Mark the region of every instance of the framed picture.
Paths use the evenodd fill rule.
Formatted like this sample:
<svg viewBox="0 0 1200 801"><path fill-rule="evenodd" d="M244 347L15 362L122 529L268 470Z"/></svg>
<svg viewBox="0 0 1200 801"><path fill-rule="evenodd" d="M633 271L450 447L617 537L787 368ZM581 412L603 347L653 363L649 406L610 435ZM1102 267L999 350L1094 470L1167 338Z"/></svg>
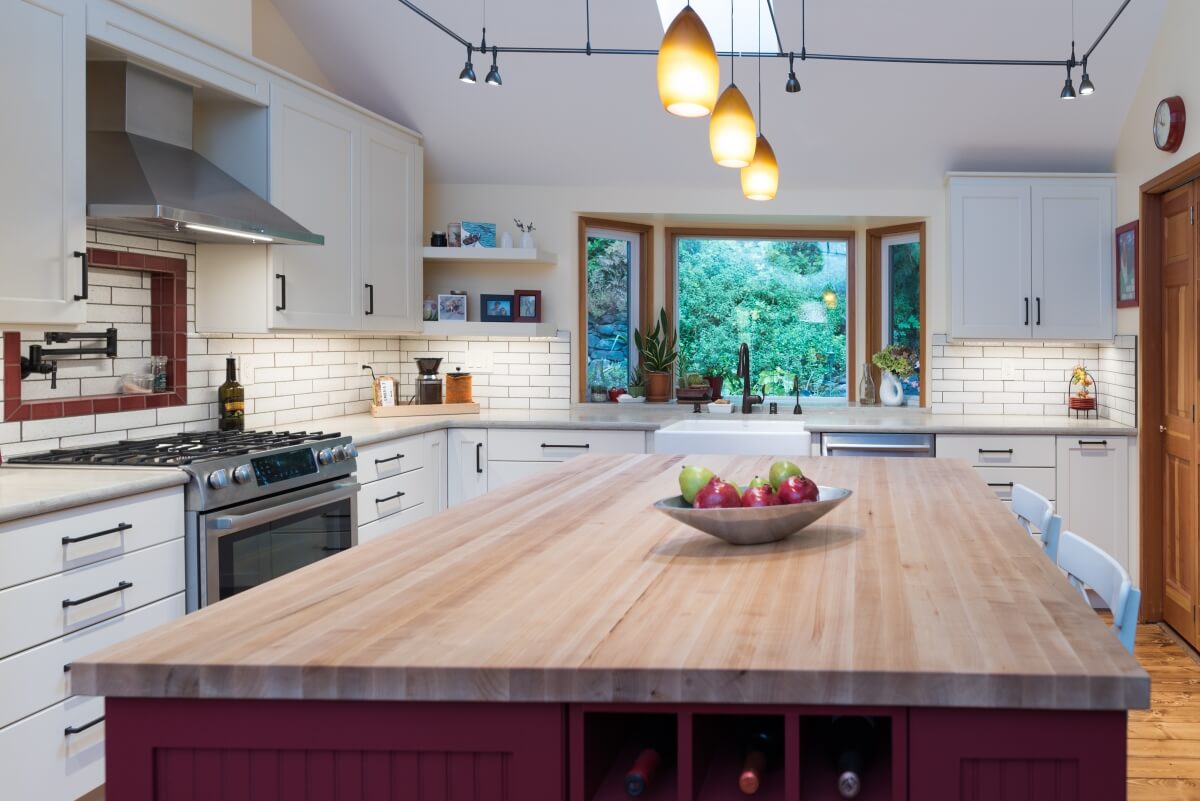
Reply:
<svg viewBox="0 0 1200 801"><path fill-rule="evenodd" d="M468 222L461 222L461 247L496 248L496 235L497 227L495 223Z"/></svg>
<svg viewBox="0 0 1200 801"><path fill-rule="evenodd" d="M453 222L448 224L447 229L447 247L460 247L462 240L462 228L461 223Z"/></svg>
<svg viewBox="0 0 1200 801"><path fill-rule="evenodd" d="M540 290L514 290L515 314L514 319L518 322L542 322L542 302Z"/></svg>
<svg viewBox="0 0 1200 801"><path fill-rule="evenodd" d="M514 322L514 295L496 295L484 294L480 296L481 312L481 320L485 322Z"/></svg>
<svg viewBox="0 0 1200 801"><path fill-rule="evenodd" d="M437 321L467 321L467 299L466 295L448 294L438 294Z"/></svg>
<svg viewBox="0 0 1200 801"><path fill-rule="evenodd" d="M1139 224L1137 220L1117 228L1115 233L1116 253L1116 295L1118 308L1138 307L1139 303L1138 292L1138 240Z"/></svg>

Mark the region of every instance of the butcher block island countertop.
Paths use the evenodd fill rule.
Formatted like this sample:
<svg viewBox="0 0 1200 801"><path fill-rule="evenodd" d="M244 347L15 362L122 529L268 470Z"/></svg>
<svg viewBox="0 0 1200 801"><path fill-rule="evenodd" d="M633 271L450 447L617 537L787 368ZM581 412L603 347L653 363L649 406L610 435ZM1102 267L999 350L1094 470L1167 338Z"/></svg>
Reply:
<svg viewBox="0 0 1200 801"><path fill-rule="evenodd" d="M733 547L675 522L651 508L654 501L677 492L676 476L683 463L700 463L741 484L768 471L769 457L582 456L535 480L520 482L265 585L72 664L72 693L115 697L621 703L834 704L1065 710L1121 710L1149 705L1149 678L965 462L927 459L805 459L800 464L818 483L852 488L854 496L810 529L779 543Z"/></svg>

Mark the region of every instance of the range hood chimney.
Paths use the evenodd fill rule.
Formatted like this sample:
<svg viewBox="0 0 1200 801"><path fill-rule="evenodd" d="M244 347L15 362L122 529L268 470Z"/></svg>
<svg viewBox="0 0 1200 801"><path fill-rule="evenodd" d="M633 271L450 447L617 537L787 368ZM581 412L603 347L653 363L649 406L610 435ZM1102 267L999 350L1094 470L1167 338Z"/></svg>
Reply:
<svg viewBox="0 0 1200 801"><path fill-rule="evenodd" d="M178 240L233 244L250 242L324 245L324 237L308 230L192 149L193 94L190 86L126 62L93 61L87 65L87 215L90 228Z"/></svg>

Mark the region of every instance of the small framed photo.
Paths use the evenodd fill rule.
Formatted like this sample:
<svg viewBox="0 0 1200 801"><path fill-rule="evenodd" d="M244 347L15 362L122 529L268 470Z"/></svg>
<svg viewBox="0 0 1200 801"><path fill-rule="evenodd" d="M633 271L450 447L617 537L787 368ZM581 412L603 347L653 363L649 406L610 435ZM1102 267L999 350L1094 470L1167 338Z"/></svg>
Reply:
<svg viewBox="0 0 1200 801"><path fill-rule="evenodd" d="M447 247L461 247L462 239L462 228L461 223L456 222L448 223L447 230Z"/></svg>
<svg viewBox="0 0 1200 801"><path fill-rule="evenodd" d="M481 320L485 322L513 322L515 314L514 309L514 295L496 295L484 294L480 296L481 312Z"/></svg>
<svg viewBox="0 0 1200 801"><path fill-rule="evenodd" d="M1138 286L1138 244L1139 222L1135 220L1117 228L1115 233L1116 253L1116 295L1118 308L1139 307Z"/></svg>
<svg viewBox="0 0 1200 801"><path fill-rule="evenodd" d="M540 290L514 290L515 315L514 319L518 322L542 322L542 294Z"/></svg>
<svg viewBox="0 0 1200 801"><path fill-rule="evenodd" d="M437 321L467 321L467 299L466 295L448 294L438 294Z"/></svg>
<svg viewBox="0 0 1200 801"><path fill-rule="evenodd" d="M468 222L461 222L461 247L495 248L497 227L495 223Z"/></svg>

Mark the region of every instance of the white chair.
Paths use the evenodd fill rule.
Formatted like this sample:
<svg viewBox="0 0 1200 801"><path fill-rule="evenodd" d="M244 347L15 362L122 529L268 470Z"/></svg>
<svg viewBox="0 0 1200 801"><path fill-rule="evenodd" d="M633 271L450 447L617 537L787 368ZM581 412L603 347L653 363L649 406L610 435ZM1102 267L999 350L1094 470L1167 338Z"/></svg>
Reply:
<svg viewBox="0 0 1200 801"><path fill-rule="evenodd" d="M1060 516L1056 514L1052 503L1040 494L1021 484L1014 484L1012 490L1012 510L1017 517L1019 522L1031 536L1038 539L1038 531L1045 552L1052 561L1057 561L1057 556L1062 520Z"/></svg>
<svg viewBox="0 0 1200 801"><path fill-rule="evenodd" d="M1127 571L1109 554L1070 531L1062 531L1058 539L1058 566L1065 570L1073 586L1088 600L1086 587L1090 587L1110 608L1113 618L1113 630L1128 652L1133 653L1137 619L1141 595L1140 590L1134 587Z"/></svg>

